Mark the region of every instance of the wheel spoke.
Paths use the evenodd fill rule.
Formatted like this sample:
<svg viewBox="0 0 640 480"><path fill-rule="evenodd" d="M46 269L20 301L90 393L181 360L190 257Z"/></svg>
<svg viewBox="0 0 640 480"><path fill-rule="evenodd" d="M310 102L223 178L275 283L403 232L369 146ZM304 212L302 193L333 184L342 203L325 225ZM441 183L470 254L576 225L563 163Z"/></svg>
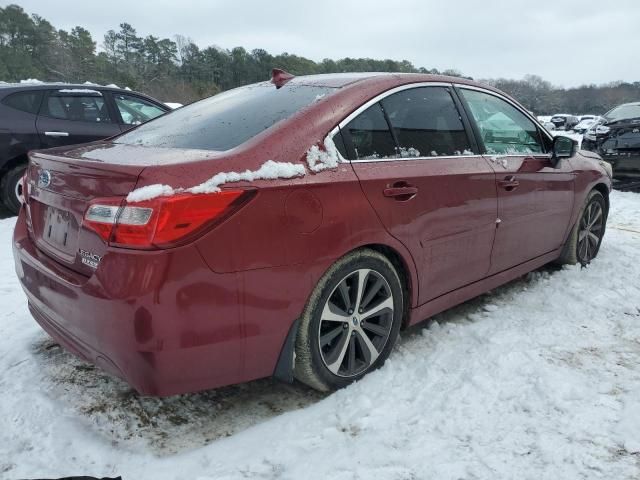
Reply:
<svg viewBox="0 0 640 480"><path fill-rule="evenodd" d="M341 297L344 304L346 310L350 310L352 306L352 301L349 294L349 290L345 279L340 283L338 287L338 291Z"/></svg>
<svg viewBox="0 0 640 480"><path fill-rule="evenodd" d="M365 284L366 286L366 281L371 270L365 269L361 269L357 271L358 277L358 281L356 298L355 307L354 311L357 311L360 307L362 298L364 294Z"/></svg>
<svg viewBox="0 0 640 480"><path fill-rule="evenodd" d="M331 372L337 375L340 368L341 367L351 339L351 335L346 334L341 337L339 344L332 350L328 356L325 356L325 360L328 368Z"/></svg>
<svg viewBox="0 0 640 480"><path fill-rule="evenodd" d="M383 312L388 310L393 311L393 297L388 297L377 305L366 311L361 314L361 319L364 320L371 317L375 316Z"/></svg>
<svg viewBox="0 0 640 480"><path fill-rule="evenodd" d="M381 277L377 277L375 282L373 286L369 288L366 295L360 304L359 308L364 309L368 306L374 297L380 290L384 286L384 282Z"/></svg>
<svg viewBox="0 0 640 480"><path fill-rule="evenodd" d="M365 332L361 331L357 331L357 336L361 349L363 353L365 364L369 365L374 362L379 355L378 351Z"/></svg>
<svg viewBox="0 0 640 480"><path fill-rule="evenodd" d="M336 338L340 334L347 331L342 325L338 325L320 337L320 347L324 347Z"/></svg>
<svg viewBox="0 0 640 480"><path fill-rule="evenodd" d="M589 232L588 237L594 248L598 245L599 239L599 237L593 233L591 232Z"/></svg>
<svg viewBox="0 0 640 480"><path fill-rule="evenodd" d="M349 322L350 318L348 314L337 307L328 301L325 306L323 310L321 320L325 321L338 322Z"/></svg>
<svg viewBox="0 0 640 480"><path fill-rule="evenodd" d="M586 260L587 258L587 246L588 242L585 237L579 244L579 255L582 260Z"/></svg>
<svg viewBox="0 0 640 480"><path fill-rule="evenodd" d="M592 227L595 223L595 222L599 220L602 214L602 211L600 207L598 206L595 210L591 219L590 218L589 227Z"/></svg>
<svg viewBox="0 0 640 480"><path fill-rule="evenodd" d="M361 326L363 329L372 333L375 335L385 337L388 333L388 329L378 324L370 322L362 322Z"/></svg>
<svg viewBox="0 0 640 480"><path fill-rule="evenodd" d="M347 372L350 374L355 371L356 363L356 355L355 336L351 335L349 341L348 345L347 366Z"/></svg>

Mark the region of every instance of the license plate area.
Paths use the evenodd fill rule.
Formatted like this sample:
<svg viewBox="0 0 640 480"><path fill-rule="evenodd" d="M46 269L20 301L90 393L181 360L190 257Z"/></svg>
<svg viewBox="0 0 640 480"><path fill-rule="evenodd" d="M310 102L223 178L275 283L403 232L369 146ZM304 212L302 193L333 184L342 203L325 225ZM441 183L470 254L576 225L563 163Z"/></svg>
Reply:
<svg viewBox="0 0 640 480"><path fill-rule="evenodd" d="M42 224L40 235L40 240L46 250L57 256L62 260L73 263L75 260L78 226L75 217L70 212L46 205L42 205L43 209Z"/></svg>

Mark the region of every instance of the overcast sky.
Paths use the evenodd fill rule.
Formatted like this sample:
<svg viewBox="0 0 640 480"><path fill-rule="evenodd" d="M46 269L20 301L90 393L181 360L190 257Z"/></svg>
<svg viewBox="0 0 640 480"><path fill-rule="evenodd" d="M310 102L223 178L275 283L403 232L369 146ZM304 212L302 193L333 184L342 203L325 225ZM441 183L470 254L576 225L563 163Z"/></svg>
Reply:
<svg viewBox="0 0 640 480"><path fill-rule="evenodd" d="M173 37L176 33L187 36L202 48L211 45L227 48L242 46L248 49L263 48L273 54L284 52L294 53L318 61L324 58L361 57L406 59L418 66L441 69L454 68L477 79L498 77L519 78L530 73L539 75L557 85L571 86L620 80L640 81L640 0L507 0L503 1L461 0L333 0L323 1L283 0L208 0L111 0L104 2L85 0L18 0L1 4L18 3L29 13L37 13L50 21L58 28L69 29L78 24L88 29L100 45L105 32L123 22L131 23L141 36Z"/></svg>

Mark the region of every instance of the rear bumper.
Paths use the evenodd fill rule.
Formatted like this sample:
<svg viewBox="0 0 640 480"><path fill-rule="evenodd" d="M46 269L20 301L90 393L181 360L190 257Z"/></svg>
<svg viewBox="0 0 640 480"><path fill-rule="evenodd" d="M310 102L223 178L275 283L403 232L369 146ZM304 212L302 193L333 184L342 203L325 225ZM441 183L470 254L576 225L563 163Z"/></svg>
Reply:
<svg viewBox="0 0 640 480"><path fill-rule="evenodd" d="M240 323L239 278L236 274L215 274L206 266L195 248L187 247L160 254L107 253L93 276L85 277L61 266L36 249L27 232L24 215L22 211L15 227L13 246L16 271L27 297L32 315L45 331L72 353L124 379L141 394L163 396L217 387L244 381L251 377L260 376L263 372L248 372L243 364L246 333ZM280 346L273 342L273 352L267 351L259 361L269 362L267 352L276 357Z"/></svg>

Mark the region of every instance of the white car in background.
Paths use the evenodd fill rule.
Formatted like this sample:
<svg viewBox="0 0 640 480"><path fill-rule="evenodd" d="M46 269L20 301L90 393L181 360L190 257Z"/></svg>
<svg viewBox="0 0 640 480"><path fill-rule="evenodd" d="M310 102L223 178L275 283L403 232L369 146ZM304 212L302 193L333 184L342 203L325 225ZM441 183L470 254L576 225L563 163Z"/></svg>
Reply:
<svg viewBox="0 0 640 480"><path fill-rule="evenodd" d="M538 121L549 131L555 130L555 125L550 121L551 117L552 116L537 116Z"/></svg>
<svg viewBox="0 0 640 480"><path fill-rule="evenodd" d="M583 134L594 125L600 121L601 117L592 115L582 116L579 123L573 127L573 131L577 133Z"/></svg>

